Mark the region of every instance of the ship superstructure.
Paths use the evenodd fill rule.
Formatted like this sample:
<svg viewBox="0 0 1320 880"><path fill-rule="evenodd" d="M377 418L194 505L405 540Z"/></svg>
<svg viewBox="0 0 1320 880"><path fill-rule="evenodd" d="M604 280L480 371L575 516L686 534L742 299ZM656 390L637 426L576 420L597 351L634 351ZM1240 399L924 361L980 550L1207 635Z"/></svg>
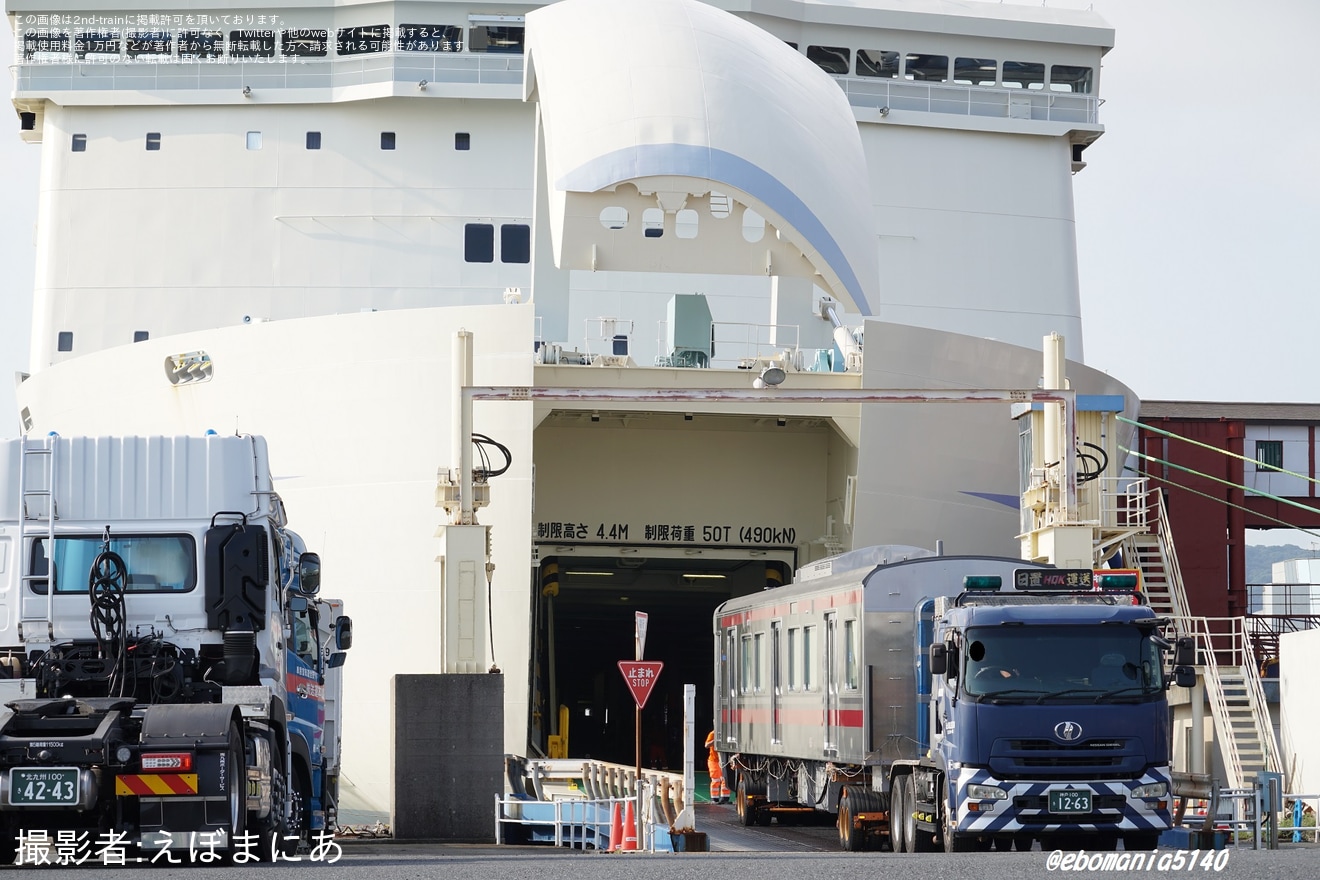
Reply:
<svg viewBox="0 0 1320 880"><path fill-rule="evenodd" d="M613 623L648 605L675 650L715 604L829 552L870 544L951 542L959 553L1016 550L1016 434L1006 412L989 408L702 402L704 392L747 387L765 368L783 369L785 388L1035 387L1041 336L1057 330L1079 362L1082 349L1071 179L1099 134L1099 65L1113 34L1093 13L981 3L713 3L693 12L681 2L520 4L380 3L184 11L159 2L137 9L8 0L17 42L14 99L24 137L43 146L31 375L18 389L24 431L104 434L255 430L269 437L280 493L303 512L343 581L332 586L358 609L358 651L392 658L346 669L345 775L371 807L388 808L388 756L367 748L389 719L386 665L396 672L439 671L435 471L457 464L452 428L454 332L472 331L478 385L686 389L684 403L480 403L475 428L508 446L513 458L481 519L493 526L490 654L506 673L506 751L543 750L563 704L573 713L572 751L607 751L615 684L599 673L632 649L614 645ZM1081 391L1129 393L1119 383L1074 364L1069 375ZM709 681L710 670L676 663L674 684Z"/></svg>

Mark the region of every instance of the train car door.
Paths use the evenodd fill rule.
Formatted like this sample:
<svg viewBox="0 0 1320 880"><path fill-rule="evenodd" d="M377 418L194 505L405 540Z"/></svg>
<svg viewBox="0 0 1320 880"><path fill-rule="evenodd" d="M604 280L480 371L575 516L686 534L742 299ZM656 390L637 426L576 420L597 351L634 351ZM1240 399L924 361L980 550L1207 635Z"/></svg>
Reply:
<svg viewBox="0 0 1320 880"><path fill-rule="evenodd" d="M720 713L724 721L724 739L727 744L736 745L738 738L737 730L741 719L737 710L739 703L739 681L737 670L739 647L737 626L726 627L721 660L722 676L722 691L720 695Z"/></svg>

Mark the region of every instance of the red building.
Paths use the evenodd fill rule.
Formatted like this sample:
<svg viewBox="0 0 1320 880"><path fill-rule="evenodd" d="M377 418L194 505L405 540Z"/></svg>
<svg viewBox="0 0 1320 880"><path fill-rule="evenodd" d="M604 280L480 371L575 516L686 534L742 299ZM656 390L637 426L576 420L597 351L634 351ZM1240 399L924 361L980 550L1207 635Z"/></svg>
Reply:
<svg viewBox="0 0 1320 880"><path fill-rule="evenodd" d="M1233 618L1248 613L1245 567L1246 529L1304 528L1320 530L1320 493L1316 484L1320 404L1142 401L1139 422L1136 467L1164 492L1172 535L1192 615Z"/></svg>

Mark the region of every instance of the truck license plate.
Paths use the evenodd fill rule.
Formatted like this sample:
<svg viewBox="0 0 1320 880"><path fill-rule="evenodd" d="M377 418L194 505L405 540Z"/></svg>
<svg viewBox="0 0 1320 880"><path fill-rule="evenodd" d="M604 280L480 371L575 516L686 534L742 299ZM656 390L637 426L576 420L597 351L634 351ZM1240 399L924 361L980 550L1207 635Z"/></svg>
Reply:
<svg viewBox="0 0 1320 880"><path fill-rule="evenodd" d="M17 806L50 806L75 805L78 801L78 791L79 769L72 767L39 767L10 768L9 783L9 804Z"/></svg>
<svg viewBox="0 0 1320 880"><path fill-rule="evenodd" d="M1088 813L1092 811L1091 791L1070 790L1053 790L1049 792L1049 813Z"/></svg>

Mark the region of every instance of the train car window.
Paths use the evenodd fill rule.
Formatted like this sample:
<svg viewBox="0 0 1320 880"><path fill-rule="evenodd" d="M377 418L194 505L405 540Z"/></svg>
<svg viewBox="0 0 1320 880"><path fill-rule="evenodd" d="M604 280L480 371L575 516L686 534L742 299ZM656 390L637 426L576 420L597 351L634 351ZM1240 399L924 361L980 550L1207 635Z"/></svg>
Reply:
<svg viewBox="0 0 1320 880"><path fill-rule="evenodd" d="M788 632L787 647L787 683L789 691L798 690L800 663L798 656L800 638L798 628L790 628Z"/></svg>
<svg viewBox="0 0 1320 880"><path fill-rule="evenodd" d="M811 690L815 689L813 658L814 626L808 626L803 628L802 653L802 682L804 690Z"/></svg>
<svg viewBox="0 0 1320 880"><path fill-rule="evenodd" d="M857 622L854 618L844 621L844 684L846 688L855 690L859 686L858 663L858 655L856 639L857 635Z"/></svg>
<svg viewBox="0 0 1320 880"><path fill-rule="evenodd" d="M753 636L753 658L752 681L753 691L758 693L763 691L763 681L762 670L764 665L763 660L764 653L763 644L764 642L762 633L758 633Z"/></svg>
<svg viewBox="0 0 1320 880"><path fill-rule="evenodd" d="M752 689L751 673L753 658L753 647L750 635L743 635L741 649L742 656L741 661L741 676L740 689L742 693L750 693Z"/></svg>

